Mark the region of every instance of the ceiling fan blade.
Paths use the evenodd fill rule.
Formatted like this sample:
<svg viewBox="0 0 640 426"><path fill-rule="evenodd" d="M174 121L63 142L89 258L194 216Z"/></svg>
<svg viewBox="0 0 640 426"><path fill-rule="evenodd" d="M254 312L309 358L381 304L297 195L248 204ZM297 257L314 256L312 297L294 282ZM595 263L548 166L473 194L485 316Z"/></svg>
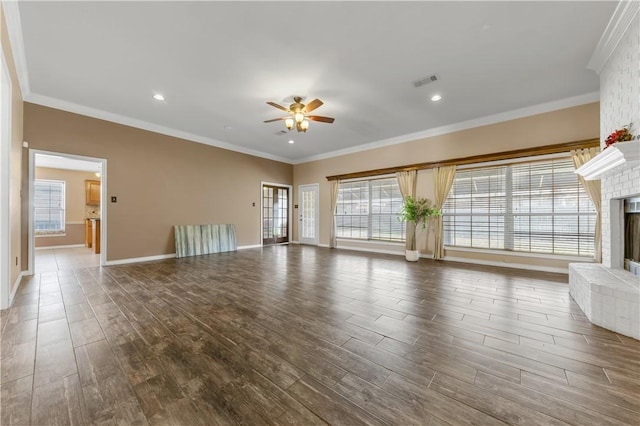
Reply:
<svg viewBox="0 0 640 426"><path fill-rule="evenodd" d="M280 105L277 104L273 102L268 101L266 103L276 108L280 109L284 111L289 112L289 109Z"/></svg>
<svg viewBox="0 0 640 426"><path fill-rule="evenodd" d="M323 102L322 101L318 99L314 99L314 100L310 102L304 107L302 111L306 113L310 112L323 105Z"/></svg>
<svg viewBox="0 0 640 426"><path fill-rule="evenodd" d="M278 118L277 118L269 120L265 120L264 123L268 123L278 121L285 120L291 117L280 117Z"/></svg>
<svg viewBox="0 0 640 426"><path fill-rule="evenodd" d="M306 118L310 120L315 121L327 123L333 123L335 119L330 117L318 116L310 115L312 116L307 116Z"/></svg>

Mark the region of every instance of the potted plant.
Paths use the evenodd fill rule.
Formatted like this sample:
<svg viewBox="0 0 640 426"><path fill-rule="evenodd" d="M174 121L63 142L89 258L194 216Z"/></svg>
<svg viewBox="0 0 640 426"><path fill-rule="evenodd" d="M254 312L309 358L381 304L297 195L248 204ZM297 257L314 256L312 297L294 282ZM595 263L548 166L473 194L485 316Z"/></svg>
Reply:
<svg viewBox="0 0 640 426"><path fill-rule="evenodd" d="M417 237L419 229L425 229L429 218L440 215L440 210L433 207L432 203L429 199L423 198L414 199L412 196L405 197L403 206L397 220L411 224L407 229L407 233L413 232L414 237L411 241L410 248L406 249L405 257L407 261L418 261L419 257L419 251L417 248ZM417 227L421 222L422 228Z"/></svg>

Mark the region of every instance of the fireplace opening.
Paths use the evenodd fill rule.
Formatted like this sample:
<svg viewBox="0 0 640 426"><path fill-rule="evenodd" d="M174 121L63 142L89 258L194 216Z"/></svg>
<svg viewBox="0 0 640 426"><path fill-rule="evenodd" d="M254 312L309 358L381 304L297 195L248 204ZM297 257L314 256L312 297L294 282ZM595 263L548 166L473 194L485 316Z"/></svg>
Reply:
<svg viewBox="0 0 640 426"><path fill-rule="evenodd" d="M640 276L640 197L625 198L624 207L624 268L635 275Z"/></svg>

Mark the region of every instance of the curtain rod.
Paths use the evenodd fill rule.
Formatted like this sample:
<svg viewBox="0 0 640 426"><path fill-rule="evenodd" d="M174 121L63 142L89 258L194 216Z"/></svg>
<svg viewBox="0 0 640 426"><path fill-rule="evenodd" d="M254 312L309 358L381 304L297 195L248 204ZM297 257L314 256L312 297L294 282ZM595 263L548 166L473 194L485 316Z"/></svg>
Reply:
<svg viewBox="0 0 640 426"><path fill-rule="evenodd" d="M489 154L485 154L439 161L419 163L408 165L369 170L337 175L327 176L326 179L330 181L376 176L395 173L402 171L423 170L446 166L470 164L476 163L509 159L539 155L552 154L566 152L576 149L580 149L596 147L600 147L600 140L595 138L584 140L515 150Z"/></svg>

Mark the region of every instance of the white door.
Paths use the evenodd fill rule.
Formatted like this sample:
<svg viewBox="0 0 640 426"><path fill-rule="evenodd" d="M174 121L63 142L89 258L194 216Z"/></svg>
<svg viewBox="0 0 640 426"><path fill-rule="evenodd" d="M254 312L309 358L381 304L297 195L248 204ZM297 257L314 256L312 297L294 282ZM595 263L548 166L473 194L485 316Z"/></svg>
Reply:
<svg viewBox="0 0 640 426"><path fill-rule="evenodd" d="M319 214L318 210L319 202L319 184L311 184L309 185L303 185L299 186L299 240L300 244L318 245L319 221Z"/></svg>

